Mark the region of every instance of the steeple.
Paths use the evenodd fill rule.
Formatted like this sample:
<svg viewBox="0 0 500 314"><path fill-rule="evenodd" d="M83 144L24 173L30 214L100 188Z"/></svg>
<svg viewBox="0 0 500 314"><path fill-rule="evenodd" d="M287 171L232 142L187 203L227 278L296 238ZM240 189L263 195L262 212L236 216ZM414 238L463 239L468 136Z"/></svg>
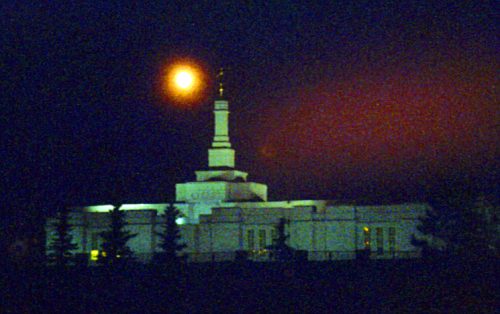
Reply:
<svg viewBox="0 0 500 314"><path fill-rule="evenodd" d="M207 214L211 213L211 204L230 201L267 201L267 185L259 183L247 181L248 173L235 169L235 151L231 146L229 135L229 105L225 97L224 85L222 79L224 73L221 68L218 77L218 91L216 99L214 102L214 134L211 146L208 150L208 169L195 171L196 177L196 182L176 183L176 201L190 203L190 223L196 223L200 214Z"/></svg>
<svg viewBox="0 0 500 314"><path fill-rule="evenodd" d="M223 69L221 68L218 76L219 84L218 96L214 103L214 135L212 145L208 152L208 164L209 168L235 168L235 151L231 147L229 136L229 112L228 101L224 99L223 95L224 91L223 82Z"/></svg>

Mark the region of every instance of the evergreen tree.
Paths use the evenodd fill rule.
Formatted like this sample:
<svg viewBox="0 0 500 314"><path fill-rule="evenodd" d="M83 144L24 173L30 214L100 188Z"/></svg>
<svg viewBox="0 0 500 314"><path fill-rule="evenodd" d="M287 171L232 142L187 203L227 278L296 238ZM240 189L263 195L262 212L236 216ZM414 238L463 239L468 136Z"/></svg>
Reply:
<svg viewBox="0 0 500 314"><path fill-rule="evenodd" d="M119 206L115 206L110 212L110 222L109 229L101 233L100 235L103 240L101 247L102 251L98 261L103 264L109 266L120 264L131 261L133 258L133 253L127 245L129 240L137 235L125 230L127 223L126 223L123 211L119 210Z"/></svg>
<svg viewBox="0 0 500 314"><path fill-rule="evenodd" d="M289 260L293 258L294 249L290 247L287 242L290 236L286 234L285 229L287 223L289 222L284 218L280 218L276 226L275 225L276 231L276 235L277 233L276 239L273 240L273 245L269 247L272 253L278 261L284 261Z"/></svg>
<svg viewBox="0 0 500 314"><path fill-rule="evenodd" d="M287 223L286 219L282 218L280 218L277 225L276 226L277 236L275 240L274 240L276 247L288 247L287 243L286 243L290 235L286 235L285 231L285 227Z"/></svg>
<svg viewBox="0 0 500 314"><path fill-rule="evenodd" d="M445 198L441 198L431 202L431 208L427 211L425 216L420 218L420 223L416 228L423 236L417 237L413 236L413 244L422 247L424 256L434 255L439 254L447 256L459 256L471 259L480 259L494 254L498 254L498 230L496 224L486 215L484 206L477 202L478 198L463 192L449 195Z"/></svg>
<svg viewBox="0 0 500 314"><path fill-rule="evenodd" d="M61 267L65 267L71 262L73 255L70 251L77 249L77 245L73 243L73 239L71 234L72 226L69 222L69 209L62 209L58 214L56 220L52 225L55 230L55 234L48 248L51 252L49 255L50 260L57 266Z"/></svg>
<svg viewBox="0 0 500 314"><path fill-rule="evenodd" d="M160 237L160 241L159 245L161 252L156 255L156 261L160 264L169 267L179 265L183 257L179 256L179 252L183 250L186 246L186 244L180 243L181 236L179 227L176 222L180 215L180 211L171 204L164 213L163 217L164 221L163 222L162 231L157 233Z"/></svg>

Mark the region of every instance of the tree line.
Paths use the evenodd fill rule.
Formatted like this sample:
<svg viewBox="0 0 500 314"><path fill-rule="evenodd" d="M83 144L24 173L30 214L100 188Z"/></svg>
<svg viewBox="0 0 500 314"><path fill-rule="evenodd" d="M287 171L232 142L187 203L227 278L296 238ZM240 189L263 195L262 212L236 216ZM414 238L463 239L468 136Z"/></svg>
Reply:
<svg viewBox="0 0 500 314"><path fill-rule="evenodd" d="M127 223L123 212L118 205L109 212L110 220L107 230L100 233L102 241L97 261L101 265L111 267L129 264L135 260L132 250L128 247L127 242L138 235L126 230ZM180 228L175 221L181 216L179 211L174 205L169 205L163 216L163 223L161 227L161 231L156 233L160 239L158 247L160 251L155 253L152 262L156 265L160 265L169 269L176 269L186 258L180 253L187 245L181 242ZM73 242L73 238L71 234L72 226L69 221L69 209L63 209L58 214L55 221L52 225L55 231L48 248L49 263L58 267L65 267L74 263L75 257L72 251L78 248L77 244ZM275 226L277 233L272 245L267 247L274 259L280 261L291 260L295 250L287 244L289 237L284 228L290 222L282 217Z"/></svg>
<svg viewBox="0 0 500 314"><path fill-rule="evenodd" d="M129 240L138 235L126 230L127 223L125 219L125 212L120 210L120 206L115 206L109 212L109 224L107 229L99 234L102 240L97 258L98 264L109 267L113 267L124 266L135 261L134 254L127 244ZM169 268L180 264L184 258L180 253L186 246L181 240L180 231L176 221L180 214L179 210L172 205L169 206L163 215L163 223L161 227L161 231L156 233L160 238L159 247L160 251L155 254L153 261L155 263ZM52 226L55 232L48 247L49 255L48 253L49 263L58 267L65 267L74 263L75 257L72 251L79 247L74 242L71 234L72 226L69 221L69 210L65 208L59 212Z"/></svg>
<svg viewBox="0 0 500 314"><path fill-rule="evenodd" d="M448 194L446 198L439 198L432 200L425 216L421 217L418 227L419 235L413 235L412 243L416 246L421 248L423 258L459 256L474 260L491 257L498 257L500 241L499 232L499 205L483 196L475 196L463 193ZM123 211L116 205L110 212L110 222L107 230L100 234L102 241L97 262L102 265L111 267L126 264L134 261L133 253L127 245L128 241L138 235L126 230L126 223ZM181 215L179 211L174 205L169 205L163 216L162 230L156 234L161 238L158 246L159 250L153 258L153 263L169 268L177 268L186 258L180 254L187 244L181 242L180 229L175 220ZM72 253L77 247L72 238L71 233L72 226L69 222L69 211L65 209L60 211L54 224L55 235L48 246L49 252L49 261L54 265L65 267L72 263L74 257ZM275 227L278 234L269 249L275 260L288 260L292 258L294 249L287 244L288 236L284 230L288 220L280 219Z"/></svg>

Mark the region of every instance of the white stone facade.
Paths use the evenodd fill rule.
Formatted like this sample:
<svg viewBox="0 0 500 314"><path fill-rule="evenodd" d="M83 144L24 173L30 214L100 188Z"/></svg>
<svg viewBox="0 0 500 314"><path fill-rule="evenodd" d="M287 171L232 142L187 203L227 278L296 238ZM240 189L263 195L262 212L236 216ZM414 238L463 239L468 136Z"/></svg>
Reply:
<svg viewBox="0 0 500 314"><path fill-rule="evenodd" d="M245 252L251 260L268 260L269 254L268 248L276 235L276 226L281 217L288 221L286 232L289 236L288 243L292 248L305 252L309 260L323 260L354 259L358 251L369 250L371 258L407 258L419 256L419 252L411 243L411 236L417 233L418 218L426 213L427 205L419 203L369 206L324 200L268 201L266 184L247 181L248 173L233 169L235 164L234 150L230 148L228 121L228 103L224 100L216 100L214 108L215 134L208 156L209 169L196 171L196 181L176 184L176 205L183 215L178 220L183 241L187 246L184 252L192 262L218 261L234 260L239 252ZM148 261L158 249L158 240L157 232L161 230L162 215L169 204L124 204L119 208L125 211L129 231L138 234L127 243L140 260ZM79 247L76 253L85 254L94 261L102 244L99 234L107 228L111 205L72 207L71 222L74 226L73 235ZM47 224L47 242L53 237L52 219Z"/></svg>
<svg viewBox="0 0 500 314"><path fill-rule="evenodd" d="M289 236L288 244L295 249L307 251L308 260L354 259L357 252L369 247L372 258L405 258L418 256L418 251L411 243L411 236L415 234L419 216L425 213L426 205L417 203L379 206L363 206L348 204L336 204L330 201L295 201L267 202L238 202L218 204L206 203L206 210L189 210L197 207L184 203L176 204L184 216L179 221L183 241L187 244L186 252L190 261L233 260L237 251L247 251L250 259L267 260L267 249L276 235L276 226L280 218L288 219L286 231ZM138 235L127 243L141 261L148 261L158 249L159 238L156 233L161 230L162 215L168 204L127 204L122 206L128 223L127 229ZM101 240L98 234L107 228L109 221L108 209L112 206L90 206L72 209L71 222L74 226L73 235L79 247L77 253L84 253L90 256L100 249ZM195 211L200 213L197 223L189 223L187 218ZM53 235L53 231L49 226L47 235L49 240Z"/></svg>

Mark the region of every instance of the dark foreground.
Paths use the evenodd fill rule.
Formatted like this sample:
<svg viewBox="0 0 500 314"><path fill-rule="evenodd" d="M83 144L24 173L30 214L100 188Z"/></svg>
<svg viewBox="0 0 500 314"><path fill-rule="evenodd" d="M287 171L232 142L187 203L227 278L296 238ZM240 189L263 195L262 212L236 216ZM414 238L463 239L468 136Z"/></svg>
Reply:
<svg viewBox="0 0 500 314"><path fill-rule="evenodd" d="M112 272L96 267L58 271L52 268L40 268L12 267L4 269L2 288L2 313L269 313L486 313L494 313L496 309L498 285L496 280L498 260L474 263L459 261L443 260L434 262L410 261L381 261L291 264L266 263L189 265L170 276L154 268L142 266Z"/></svg>

